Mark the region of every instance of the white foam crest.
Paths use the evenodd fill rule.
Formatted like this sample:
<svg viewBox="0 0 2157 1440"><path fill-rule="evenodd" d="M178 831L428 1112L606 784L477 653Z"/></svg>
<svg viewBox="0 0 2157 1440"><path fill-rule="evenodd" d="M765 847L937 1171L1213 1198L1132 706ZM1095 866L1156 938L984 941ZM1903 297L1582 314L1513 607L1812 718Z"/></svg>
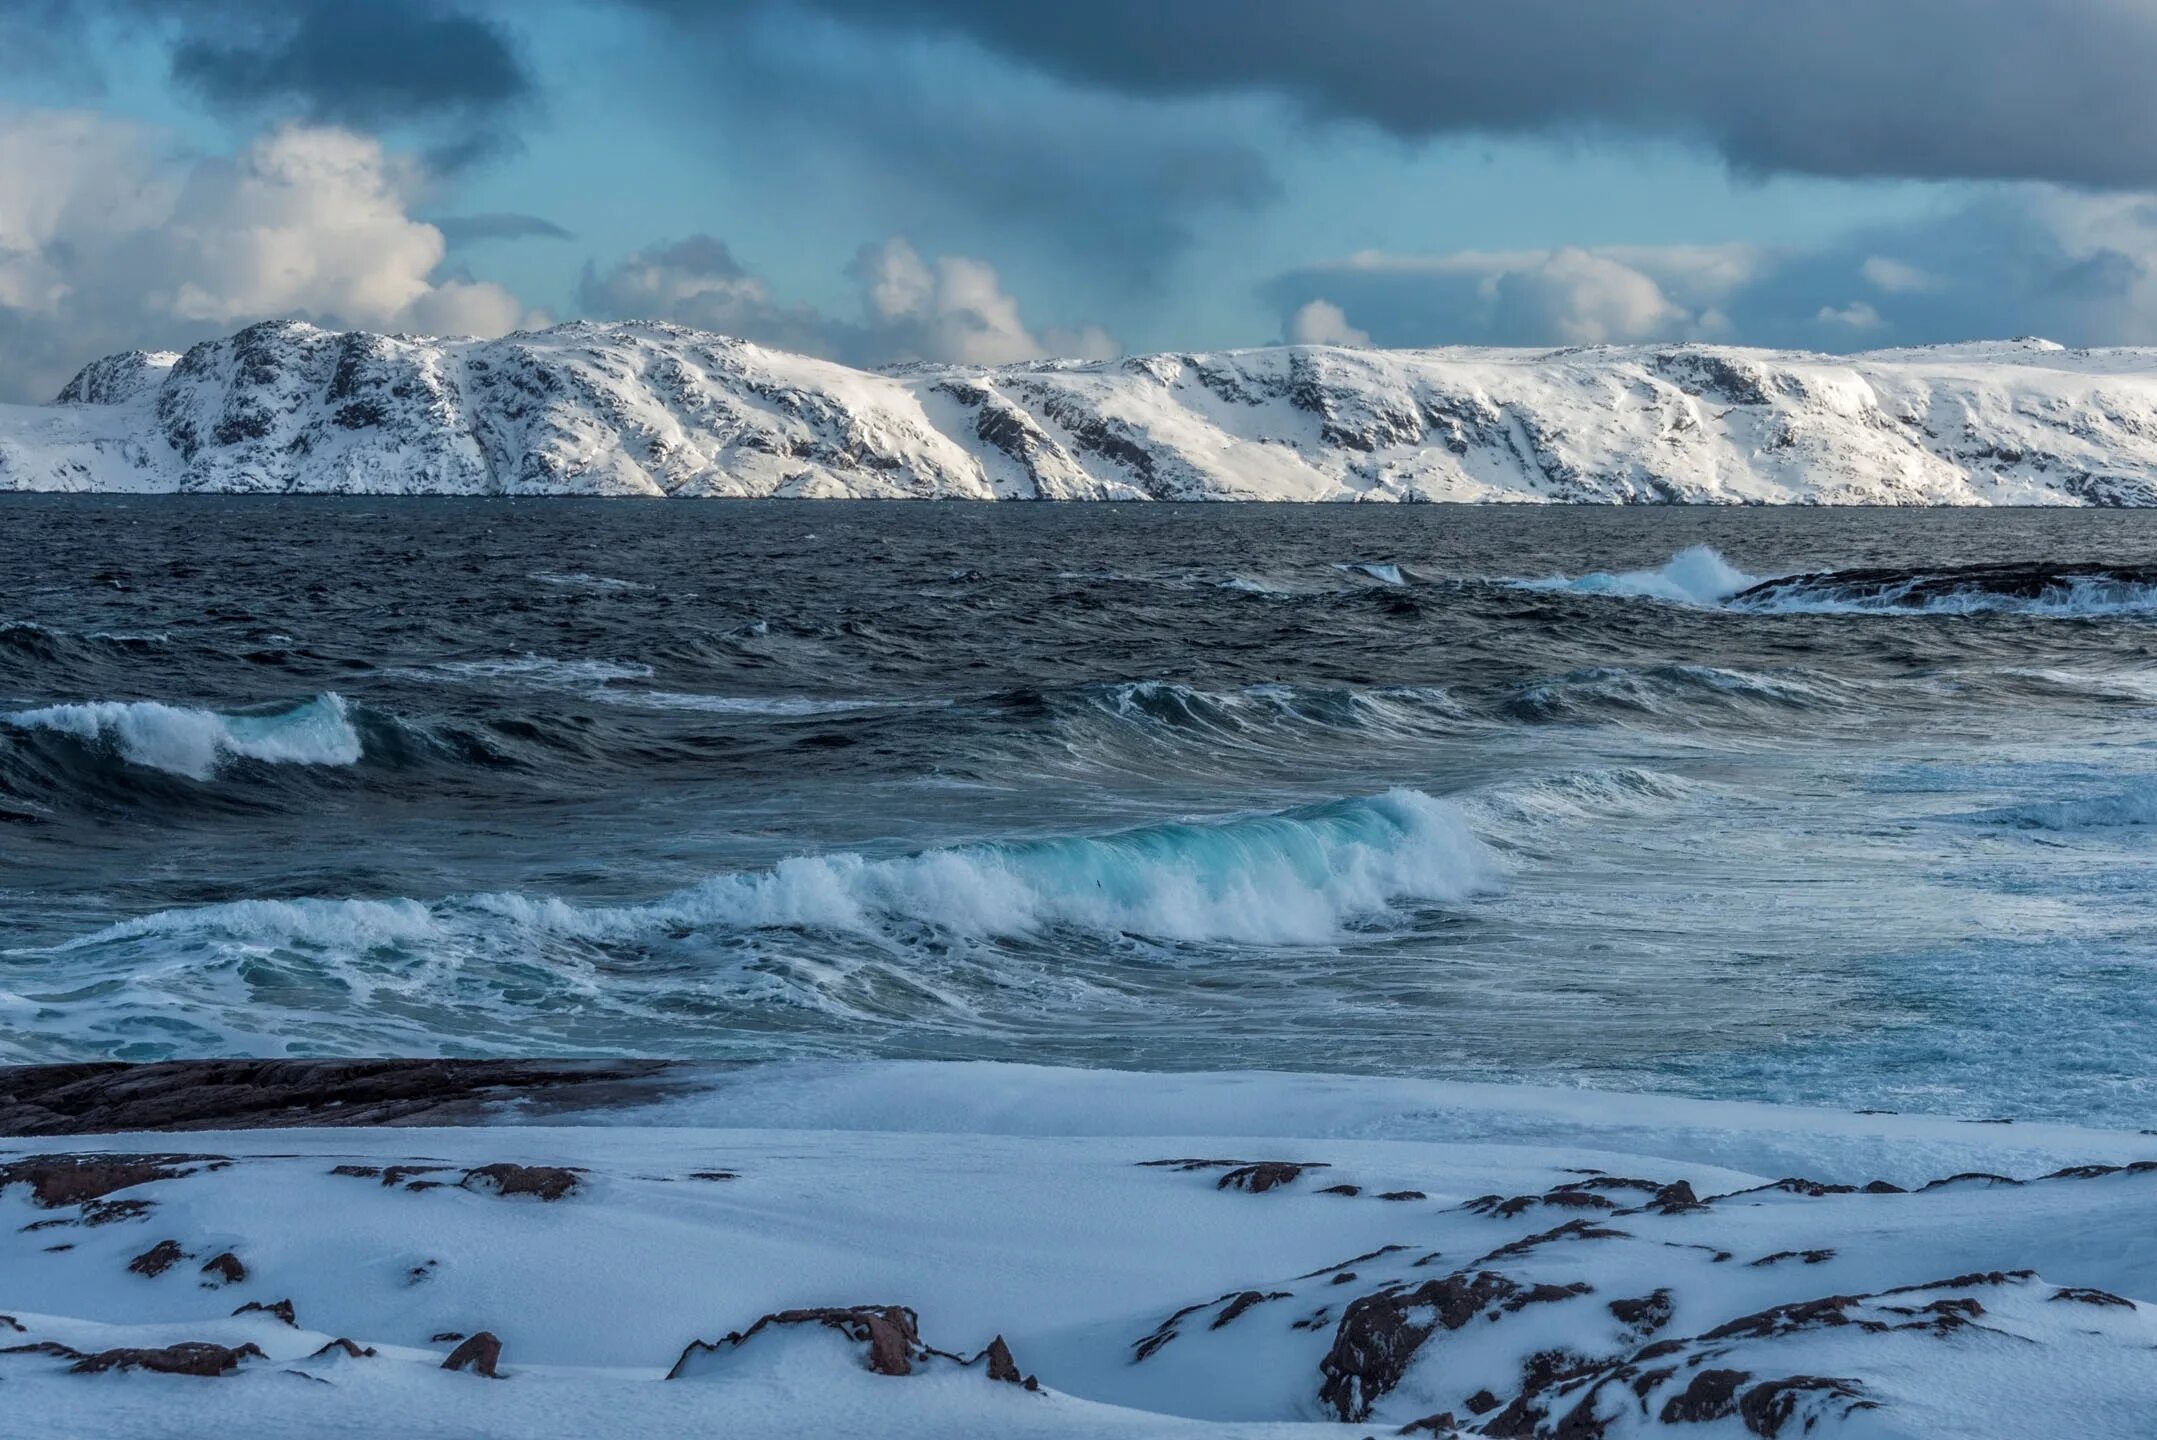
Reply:
<svg viewBox="0 0 2157 1440"><path fill-rule="evenodd" d="M54 948L63 951L88 948L113 942L147 938L163 940L217 939L267 947L299 945L351 953L439 939L446 931L429 905L415 900L311 899L277 900L250 899L192 908L160 911L119 922Z"/></svg>
<svg viewBox="0 0 2157 1440"><path fill-rule="evenodd" d="M148 701L96 701L57 705L5 714L0 720L19 729L51 731L94 743L110 744L125 761L200 781L210 779L224 762L237 758L277 764L344 766L358 762L363 747L341 696L326 692L303 704L274 713L225 713Z"/></svg>
<svg viewBox="0 0 2157 1440"><path fill-rule="evenodd" d="M1623 572L1598 571L1577 577L1556 576L1511 582L1525 589L1649 599L1698 606L1713 606L1762 580L1729 564L1719 552L1703 544L1682 550L1660 568Z"/></svg>
<svg viewBox="0 0 2157 1440"><path fill-rule="evenodd" d="M521 923L595 939L625 939L683 925L735 929L799 928L870 934L914 925L968 937L1027 937L1062 928L1188 943L1311 944L1336 940L1355 922L1385 919L1400 902L1455 903L1497 887L1496 858L1469 829L1456 806L1416 791L1396 790L1377 797L1219 823L1164 825L1099 837L954 847L884 860L851 853L791 858L766 871L719 877L647 906L585 907L513 895L475 896L474 904Z"/></svg>

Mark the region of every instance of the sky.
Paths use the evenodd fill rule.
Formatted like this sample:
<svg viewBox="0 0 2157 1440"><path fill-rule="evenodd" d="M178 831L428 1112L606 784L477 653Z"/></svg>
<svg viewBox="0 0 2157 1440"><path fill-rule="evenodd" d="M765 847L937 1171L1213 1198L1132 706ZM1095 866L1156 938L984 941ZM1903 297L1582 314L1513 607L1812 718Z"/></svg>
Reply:
<svg viewBox="0 0 2157 1440"><path fill-rule="evenodd" d="M123 348L178 348L265 318L300 317L334 327L486 335L577 319L666 319L863 365L929 360L980 363L1283 343L1565 345L1697 341L1838 351L2034 334L2077 345L2157 343L2157 0L1459 0L1084 0L372 0L0 0L0 401L45 401L84 362Z"/></svg>

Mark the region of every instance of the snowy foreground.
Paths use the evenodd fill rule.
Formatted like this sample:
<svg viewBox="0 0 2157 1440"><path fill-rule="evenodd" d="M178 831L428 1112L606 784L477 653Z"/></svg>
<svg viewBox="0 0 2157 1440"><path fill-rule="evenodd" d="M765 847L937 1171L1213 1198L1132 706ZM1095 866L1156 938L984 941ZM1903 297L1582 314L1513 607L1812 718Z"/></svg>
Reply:
<svg viewBox="0 0 2157 1440"><path fill-rule="evenodd" d="M460 1128L322 1128L17 1140L0 1150L0 1432L12 1436L1271 1436L1282 1435L2147 1437L2157 1403L2157 1275L2157 1139L2148 1135L1487 1086L1272 1075L1147 1076L986 1065L885 1065L741 1070L661 1101Z"/></svg>
<svg viewBox="0 0 2157 1440"><path fill-rule="evenodd" d="M2157 503L2157 350L2074 350L2034 340L1837 356L1698 345L1538 350L1375 351L1306 346L998 367L918 366L874 373L662 324L570 325L488 341L327 332L298 322L271 322L177 355L129 353L89 365L51 406L0 406L0 490L1103 499L1400 500L1984 505Z"/></svg>

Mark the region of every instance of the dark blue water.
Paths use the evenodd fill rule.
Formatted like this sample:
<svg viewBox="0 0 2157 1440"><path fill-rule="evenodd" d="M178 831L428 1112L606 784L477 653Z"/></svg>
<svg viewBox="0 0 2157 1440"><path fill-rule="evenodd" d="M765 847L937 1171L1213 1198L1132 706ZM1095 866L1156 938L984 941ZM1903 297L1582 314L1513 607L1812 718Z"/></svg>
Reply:
<svg viewBox="0 0 2157 1440"><path fill-rule="evenodd" d="M2157 598L2131 569L2157 554L2157 514L2074 512L1636 511L1427 507L1047 507L7 497L0 524L0 1059L352 1053L979 1056L1165 1068L1266 1067L1511 1077L1845 1103L2157 1123L2151 822L2157 821ZM1957 566L2098 566L2019 590L1955 581ZM1890 576L1741 595L1764 576L1882 566Z"/></svg>

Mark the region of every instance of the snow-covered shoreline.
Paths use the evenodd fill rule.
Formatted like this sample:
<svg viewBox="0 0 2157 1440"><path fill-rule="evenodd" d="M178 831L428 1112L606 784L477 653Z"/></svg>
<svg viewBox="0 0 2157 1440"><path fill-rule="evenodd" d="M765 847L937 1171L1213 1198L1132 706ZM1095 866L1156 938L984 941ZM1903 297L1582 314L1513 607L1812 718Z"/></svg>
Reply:
<svg viewBox="0 0 2157 1440"><path fill-rule="evenodd" d="M0 490L739 497L1950 505L2157 504L2157 349L2075 350L2028 340L1837 356L1704 345L1391 351L1305 346L992 367L914 366L871 372L666 324L574 324L487 341L330 332L293 321L264 323L180 354L125 353L88 365L51 406L0 405Z"/></svg>
<svg viewBox="0 0 2157 1440"><path fill-rule="evenodd" d="M469 1124L86 1135L1 1141L0 1316L2 1415L38 1417L36 1434L639 1435L1219 1435L1352 1434L1618 1435L2030 1436L2071 1413L2080 1436L2142 1435L2156 1402L2157 1252L2147 1237L2157 1139L2145 1134L1476 1084L1266 1073L1163 1075L927 1062L747 1067L572 1109L510 1105ZM181 1341L236 1351L222 1379L135 1372ZM500 1340L499 1383L441 1364L482 1330ZM996 1337L1038 1389L989 1378ZM908 1375L870 1368L903 1351Z"/></svg>

